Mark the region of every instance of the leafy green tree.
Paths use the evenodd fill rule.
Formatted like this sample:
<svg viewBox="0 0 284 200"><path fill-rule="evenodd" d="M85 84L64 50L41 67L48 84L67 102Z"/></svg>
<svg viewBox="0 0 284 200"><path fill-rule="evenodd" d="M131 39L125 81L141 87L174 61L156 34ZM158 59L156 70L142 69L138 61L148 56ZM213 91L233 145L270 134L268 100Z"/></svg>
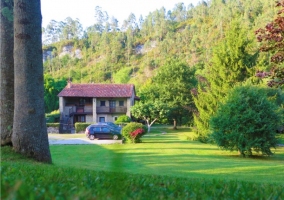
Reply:
<svg viewBox="0 0 284 200"><path fill-rule="evenodd" d="M51 20L44 29L43 35L45 40L44 39L44 44L49 44L54 43L59 41L60 39L61 30L60 23L55 20Z"/></svg>
<svg viewBox="0 0 284 200"><path fill-rule="evenodd" d="M172 108L172 115L168 115L174 122L174 128L176 128L176 121L181 117L188 117L191 113L189 108L194 107L193 102L192 96L190 92L196 85L195 71L193 67L189 67L188 65L183 62L176 59L169 59L167 63L159 68L156 76L153 77L153 84L157 88L151 91L158 93L158 97L161 102L167 103L168 106ZM187 110L187 113L182 112L178 112L178 115L176 113L177 110L181 111L182 110ZM177 118L179 114L180 116Z"/></svg>
<svg viewBox="0 0 284 200"><path fill-rule="evenodd" d="M59 100L57 96L62 89L66 86L66 80L62 79L57 80L48 75L45 75L44 78L44 96L45 108L45 112L48 113L52 111L57 110L59 107Z"/></svg>
<svg viewBox="0 0 284 200"><path fill-rule="evenodd" d="M62 23L61 28L61 35L60 35L63 40L66 40L77 39L81 38L83 30L82 26L79 20L80 19L75 19L74 21L71 17L67 17Z"/></svg>
<svg viewBox="0 0 284 200"><path fill-rule="evenodd" d="M248 78L253 75L253 70L252 68L255 64L256 56L249 53L247 49L252 42L246 37L247 32L243 29L238 21L233 21L229 30L225 33L225 37L223 41L213 49L213 56L211 62L206 67L202 75L197 75L199 84L197 89L191 91L194 95L194 102L198 112L195 113L194 118L194 123L196 127L195 132L197 133L200 140L206 142L209 131L209 122L210 118L216 111L220 102L222 102L227 95L228 91L236 85L243 82Z"/></svg>
<svg viewBox="0 0 284 200"><path fill-rule="evenodd" d="M150 132L151 127L157 120L165 118L168 111L168 108L166 104L159 101L155 101L153 102L146 102L142 103L142 102L136 104L132 107L131 108L131 113L135 118L142 119L146 122L148 128L148 132Z"/></svg>
<svg viewBox="0 0 284 200"><path fill-rule="evenodd" d="M122 116L119 116L115 122L116 124L120 124L127 123L131 122L131 118L129 116L125 115L120 115Z"/></svg>
<svg viewBox="0 0 284 200"><path fill-rule="evenodd" d="M102 33L104 29L104 26L108 19L108 15L106 11L102 11L102 8L98 6L96 6L95 11L96 25L95 23L96 30L100 33Z"/></svg>
<svg viewBox="0 0 284 200"><path fill-rule="evenodd" d="M252 151L260 152L264 155L272 155L270 148L276 148L277 143L276 132L276 128L283 119L283 113L279 113L279 108L275 103L268 100L266 92L260 88L253 86L238 86L231 90L223 104L220 104L217 111L210 120L210 128L212 132L212 137L216 144L223 149L232 151L237 150L244 156L248 156L252 155Z"/></svg>
<svg viewBox="0 0 284 200"><path fill-rule="evenodd" d="M59 22L55 20L51 20L44 30L43 33L44 38L44 42L45 44L49 44L57 42L61 40L65 40L78 39L82 37L83 33L83 29L79 19L77 19L73 20L71 17L67 17L64 21L61 21Z"/></svg>
<svg viewBox="0 0 284 200"><path fill-rule="evenodd" d="M127 68L123 68L113 75L114 83L128 83L128 82L130 79L130 74L132 70L130 67L125 67Z"/></svg>
<svg viewBox="0 0 284 200"><path fill-rule="evenodd" d="M110 26L112 32L116 32L119 31L118 22L118 20L116 18L112 17L111 19Z"/></svg>
<svg viewBox="0 0 284 200"><path fill-rule="evenodd" d="M171 18L172 16L173 20L178 22L183 21L186 19L186 13L187 15L186 9L184 5L184 3L179 3L175 5L175 9L174 7L172 14L171 12Z"/></svg>

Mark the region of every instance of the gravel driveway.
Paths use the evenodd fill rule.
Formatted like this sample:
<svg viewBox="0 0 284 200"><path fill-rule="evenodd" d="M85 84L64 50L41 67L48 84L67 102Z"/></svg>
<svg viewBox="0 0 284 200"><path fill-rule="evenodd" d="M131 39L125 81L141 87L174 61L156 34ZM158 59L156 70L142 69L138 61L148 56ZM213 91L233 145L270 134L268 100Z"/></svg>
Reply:
<svg viewBox="0 0 284 200"><path fill-rule="evenodd" d="M102 140L94 139L96 140L91 140L87 138L72 138L64 139L56 137L49 136L49 144L52 145L68 145L85 144L122 144L122 140Z"/></svg>

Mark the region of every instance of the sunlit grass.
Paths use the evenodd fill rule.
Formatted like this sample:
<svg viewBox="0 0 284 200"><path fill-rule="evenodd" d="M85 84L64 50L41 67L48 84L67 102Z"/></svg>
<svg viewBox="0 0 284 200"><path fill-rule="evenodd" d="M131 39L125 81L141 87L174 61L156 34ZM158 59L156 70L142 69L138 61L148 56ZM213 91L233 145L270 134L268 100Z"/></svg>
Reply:
<svg viewBox="0 0 284 200"><path fill-rule="evenodd" d="M270 157L255 156L251 158L242 158L235 152L220 151L215 145L198 143L198 141L187 141L185 136L192 134L189 129L183 128L175 129L158 127L143 138L143 143L135 144L89 145L50 145L53 162L53 165L48 165L36 162L14 153L10 147L1 147L1 199L124 199L242 199L284 199L284 147L277 148L274 156ZM64 139L85 137L84 134L50 134L49 137L66 138Z"/></svg>
<svg viewBox="0 0 284 200"><path fill-rule="evenodd" d="M153 128L150 133L145 135L142 139L143 143L135 144L94 145L77 145L51 146L51 150L54 164L64 167L85 168L83 169L127 172L141 174L147 174L166 175L176 177L211 178L260 182L273 182L284 183L284 147L280 147L275 150L275 155L270 157L264 157L259 155L249 158L243 158L238 155L238 152L222 151L212 144L204 144L197 141L188 141L186 136L193 134L189 128L182 128L175 130L168 128Z"/></svg>

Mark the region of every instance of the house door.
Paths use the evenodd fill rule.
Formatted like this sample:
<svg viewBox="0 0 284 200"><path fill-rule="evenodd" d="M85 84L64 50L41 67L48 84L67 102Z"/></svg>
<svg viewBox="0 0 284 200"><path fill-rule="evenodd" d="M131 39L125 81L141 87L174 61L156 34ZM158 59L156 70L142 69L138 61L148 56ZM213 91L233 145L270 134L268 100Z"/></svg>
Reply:
<svg viewBox="0 0 284 200"><path fill-rule="evenodd" d="M99 117L99 122L105 122L105 117Z"/></svg>
<svg viewBox="0 0 284 200"><path fill-rule="evenodd" d="M115 112L116 102L116 101L111 100L109 101L110 111L111 113Z"/></svg>

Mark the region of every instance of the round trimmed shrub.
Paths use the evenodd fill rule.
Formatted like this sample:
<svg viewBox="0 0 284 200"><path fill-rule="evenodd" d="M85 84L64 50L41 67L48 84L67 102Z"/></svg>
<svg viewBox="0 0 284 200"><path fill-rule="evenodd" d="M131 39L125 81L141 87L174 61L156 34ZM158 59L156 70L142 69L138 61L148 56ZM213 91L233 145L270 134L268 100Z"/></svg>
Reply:
<svg viewBox="0 0 284 200"><path fill-rule="evenodd" d="M122 134L126 141L126 143L138 143L142 142L141 139L142 136L146 133L147 129L143 124L135 122L132 122L128 124L122 129Z"/></svg>
<svg viewBox="0 0 284 200"><path fill-rule="evenodd" d="M121 117L120 115L116 121L117 122L130 122L131 120L129 116L125 115L121 115Z"/></svg>
<svg viewBox="0 0 284 200"><path fill-rule="evenodd" d="M232 151L235 150L239 151L241 155L246 156L252 155L252 151L260 152L264 155L272 155L270 148L276 148L278 141L276 137L276 129L281 121L283 121L283 115L280 111L280 107L276 105L273 101L268 100L266 92L259 87L251 86L237 86L228 95L227 101L220 105L215 115L210 120L210 128L212 132L212 137L216 144L223 149Z"/></svg>
<svg viewBox="0 0 284 200"><path fill-rule="evenodd" d="M120 115L122 116L119 116L115 122L115 124L119 124L119 125L123 124L127 124L127 123L131 122L131 118L129 116L125 115Z"/></svg>
<svg viewBox="0 0 284 200"><path fill-rule="evenodd" d="M87 123L77 122L75 124L75 129L76 133L84 132L86 128L90 125L91 125L91 123Z"/></svg>

